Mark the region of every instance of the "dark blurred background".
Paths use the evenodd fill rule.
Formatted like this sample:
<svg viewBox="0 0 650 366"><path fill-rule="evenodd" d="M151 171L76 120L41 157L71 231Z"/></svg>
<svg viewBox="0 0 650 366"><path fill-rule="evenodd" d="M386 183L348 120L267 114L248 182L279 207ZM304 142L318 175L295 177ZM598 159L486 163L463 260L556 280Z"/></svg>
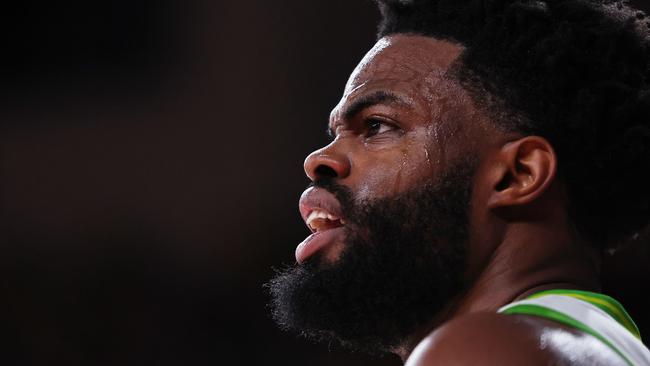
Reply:
<svg viewBox="0 0 650 366"><path fill-rule="evenodd" d="M264 283L273 275L272 267L292 262L294 248L308 233L297 212L297 199L308 182L302 170L303 159L310 151L326 142L324 131L330 109L337 103L349 73L373 42L378 13L371 1L299 1L116 0L110 1L26 1L3 4L0 26L0 333L0 363L11 365L213 365L225 364L340 365L400 365L396 357L377 359L343 351L334 345L311 345L294 335L279 331L269 317ZM638 244L606 262L605 288L627 306L643 331L650 331L649 300L644 298L650 278L648 245ZM650 0L637 5L650 10Z"/></svg>

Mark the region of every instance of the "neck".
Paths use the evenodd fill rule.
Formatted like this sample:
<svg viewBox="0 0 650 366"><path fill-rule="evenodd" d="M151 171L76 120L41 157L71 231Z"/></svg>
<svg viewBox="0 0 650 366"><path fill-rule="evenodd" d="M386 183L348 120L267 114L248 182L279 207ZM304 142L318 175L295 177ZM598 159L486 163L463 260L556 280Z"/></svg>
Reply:
<svg viewBox="0 0 650 366"><path fill-rule="evenodd" d="M578 289L596 291L600 290L598 262L590 246L575 237L570 230L550 229L539 224L521 223L511 227L501 243L497 246L489 260L467 290L451 302L448 309L416 332L394 352L405 361L418 343L443 323L453 318L476 312L495 312L504 305L524 298L541 291L551 289Z"/></svg>

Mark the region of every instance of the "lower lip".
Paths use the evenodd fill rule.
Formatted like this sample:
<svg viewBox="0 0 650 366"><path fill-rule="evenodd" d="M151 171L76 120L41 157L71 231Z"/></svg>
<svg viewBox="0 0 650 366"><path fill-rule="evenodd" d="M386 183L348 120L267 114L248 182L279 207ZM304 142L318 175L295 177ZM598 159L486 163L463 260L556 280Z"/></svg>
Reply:
<svg viewBox="0 0 650 366"><path fill-rule="evenodd" d="M297 246L295 253L296 261L299 263L303 263L304 261L315 253L335 243L338 238L343 235L343 227L339 227L313 233Z"/></svg>

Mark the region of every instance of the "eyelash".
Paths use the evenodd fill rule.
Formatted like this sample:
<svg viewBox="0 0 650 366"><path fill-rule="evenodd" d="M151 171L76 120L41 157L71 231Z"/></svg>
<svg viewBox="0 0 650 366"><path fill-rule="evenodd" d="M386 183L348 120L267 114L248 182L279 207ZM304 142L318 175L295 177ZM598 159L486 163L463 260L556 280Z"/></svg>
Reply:
<svg viewBox="0 0 650 366"><path fill-rule="evenodd" d="M366 138L375 136L398 129L395 125L384 120L378 119L368 119L366 122L366 132L365 136ZM383 125L389 127L389 131L381 131ZM378 130L375 132L370 132L374 130Z"/></svg>
<svg viewBox="0 0 650 366"><path fill-rule="evenodd" d="M377 118L368 118L365 122L365 132L364 137L369 138L399 129L399 127L393 123ZM338 136L332 129L328 128L326 131L326 134L332 142ZM381 131L381 126L385 126L389 127L389 131ZM376 132L370 132L375 129L379 130Z"/></svg>

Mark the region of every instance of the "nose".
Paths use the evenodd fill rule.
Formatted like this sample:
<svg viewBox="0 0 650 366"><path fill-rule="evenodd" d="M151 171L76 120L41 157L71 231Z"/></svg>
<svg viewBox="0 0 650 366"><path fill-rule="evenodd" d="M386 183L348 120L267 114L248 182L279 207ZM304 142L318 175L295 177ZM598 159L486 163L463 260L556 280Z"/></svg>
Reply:
<svg viewBox="0 0 650 366"><path fill-rule="evenodd" d="M313 181L324 178L330 178L345 179L350 173L351 164L347 156L335 150L331 144L326 147L315 151L308 155L304 163L304 170L309 179Z"/></svg>

